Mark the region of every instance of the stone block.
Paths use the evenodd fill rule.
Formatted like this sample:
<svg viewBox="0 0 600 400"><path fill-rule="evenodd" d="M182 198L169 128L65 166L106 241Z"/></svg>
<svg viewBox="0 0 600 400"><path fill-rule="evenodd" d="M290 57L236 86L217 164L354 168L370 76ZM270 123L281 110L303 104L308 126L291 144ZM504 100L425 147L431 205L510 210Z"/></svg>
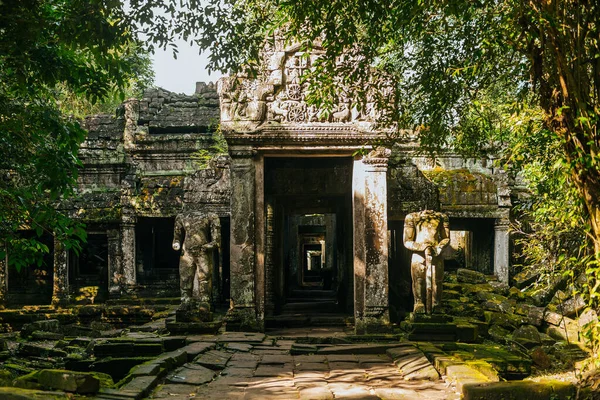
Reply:
<svg viewBox="0 0 600 400"><path fill-rule="evenodd" d="M144 398L148 396L152 390L157 384L159 380L159 376L139 376L134 378L128 383L122 387L121 386L120 392L129 393L136 396L134 398Z"/></svg>
<svg viewBox="0 0 600 400"><path fill-rule="evenodd" d="M228 362L232 355L231 353L224 352L222 351L212 350L198 356L193 362L213 370L221 370L225 368Z"/></svg>
<svg viewBox="0 0 600 400"><path fill-rule="evenodd" d="M464 364L460 365L451 365L447 366L446 371L446 377L456 383L456 388L459 392L462 391L464 386L471 384L479 384L489 382L489 378L476 369L468 366Z"/></svg>
<svg viewBox="0 0 600 400"><path fill-rule="evenodd" d="M134 347L133 343L95 343L93 350L94 354L97 358L101 358L113 356L120 357L129 356L134 354Z"/></svg>
<svg viewBox="0 0 600 400"><path fill-rule="evenodd" d="M41 370L37 376L38 382L41 385L48 388L81 394L93 394L98 392L100 388L100 380L90 373L78 372L63 370Z"/></svg>
<svg viewBox="0 0 600 400"><path fill-rule="evenodd" d="M477 284L482 283L486 283L486 278L484 274L480 272L462 268L457 269L457 278L458 282L465 283Z"/></svg>
<svg viewBox="0 0 600 400"><path fill-rule="evenodd" d="M24 356L47 357L58 357L60 358L68 356L66 352L62 350L51 348L47 346L30 343L22 343L19 345L18 352L19 354Z"/></svg>
<svg viewBox="0 0 600 400"><path fill-rule="evenodd" d="M188 356L187 352L182 349L181 349L165 353L155 359L154 362L158 363L164 368L169 370L181 366L187 362Z"/></svg>
<svg viewBox="0 0 600 400"><path fill-rule="evenodd" d="M34 331L39 331L52 332L56 333L60 332L60 322L56 319L50 319L48 320L36 321L29 324L24 324L21 330L21 337L30 337Z"/></svg>
<svg viewBox="0 0 600 400"><path fill-rule="evenodd" d="M478 326L471 324L458 324L455 329L456 339L457 341L465 343L472 343L478 341Z"/></svg>
<svg viewBox="0 0 600 400"><path fill-rule="evenodd" d="M187 345L181 348L181 350L187 353L187 361L191 361L197 357L198 355L207 351L215 348L215 344L210 342L195 342Z"/></svg>
<svg viewBox="0 0 600 400"><path fill-rule="evenodd" d="M12 387L0 387L0 398L4 400L69 400L73 396L65 393L46 391L36 390L19 389Z"/></svg>
<svg viewBox="0 0 600 400"><path fill-rule="evenodd" d="M517 303L515 306L515 313L523 316L527 319L526 324L533 325L539 327L542 323L544 319L544 308L531 305L523 303Z"/></svg>
<svg viewBox="0 0 600 400"><path fill-rule="evenodd" d="M466 384L462 388L463 400L520 400L525 399L532 400L563 399L565 400L575 398L576 390L575 386L569 383L549 380L541 382L525 381L503 382L477 383Z"/></svg>
<svg viewBox="0 0 600 400"><path fill-rule="evenodd" d="M32 340L41 341L47 341L62 340L65 336L61 333L50 332L44 331L35 331L31 334L31 338Z"/></svg>
<svg viewBox="0 0 600 400"><path fill-rule="evenodd" d="M522 325L513 332L512 335L513 340L526 347L531 348L535 347L541 343L541 339L537 328L531 325Z"/></svg>
<svg viewBox="0 0 600 400"><path fill-rule="evenodd" d="M498 325L493 325L489 328L488 333L490 337L490 338L497 342L502 343L506 343L511 337L511 331L508 330Z"/></svg>
<svg viewBox="0 0 600 400"><path fill-rule="evenodd" d="M161 370L160 365L155 363L143 363L145 364L138 365L134 367L130 370L130 375L134 376L141 376L158 375Z"/></svg>
<svg viewBox="0 0 600 400"><path fill-rule="evenodd" d="M199 365L189 364L189 367L184 366L176 370L171 374L167 376L167 381L171 383L177 384L200 385L210 382L216 376L216 372L212 370Z"/></svg>
<svg viewBox="0 0 600 400"><path fill-rule="evenodd" d="M517 289L522 289L536 281L540 275L539 271L529 269L518 273L514 276L512 280L514 285Z"/></svg>

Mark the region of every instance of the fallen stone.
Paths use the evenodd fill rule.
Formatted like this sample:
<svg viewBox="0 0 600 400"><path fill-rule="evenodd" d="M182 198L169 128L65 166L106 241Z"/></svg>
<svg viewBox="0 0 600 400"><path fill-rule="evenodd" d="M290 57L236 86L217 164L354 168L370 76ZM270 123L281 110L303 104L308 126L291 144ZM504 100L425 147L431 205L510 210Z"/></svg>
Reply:
<svg viewBox="0 0 600 400"><path fill-rule="evenodd" d="M98 392L100 388L100 380L90 373L78 372L63 370L46 370L48 369L40 371L37 377L38 383L44 387L59 390L81 394L93 394Z"/></svg>
<svg viewBox="0 0 600 400"><path fill-rule="evenodd" d="M193 362L213 370L221 370L225 368L228 362L232 355L231 353L224 352L222 351L212 350L198 356Z"/></svg>
<svg viewBox="0 0 600 400"><path fill-rule="evenodd" d="M546 333L551 337L557 340L564 340L570 343L579 342L579 330L577 324L568 324L562 327L550 326L547 328Z"/></svg>
<svg viewBox="0 0 600 400"><path fill-rule="evenodd" d="M538 306L542 306L548 303L548 302L560 288L564 287L566 282L566 278L560 275L558 275L538 283L535 287L527 291L526 294L531 297L534 303Z"/></svg>
<svg viewBox="0 0 600 400"><path fill-rule="evenodd" d="M532 349L529 354L533 361L536 366L543 369L549 369L552 365L552 361L548 355L541 346L539 346Z"/></svg>
<svg viewBox="0 0 600 400"><path fill-rule="evenodd" d="M197 365L192 364L190 368L183 367L179 368L167 377L167 380L172 383L178 384L201 385L210 382L216 374L216 372L210 369Z"/></svg>
<svg viewBox="0 0 600 400"><path fill-rule="evenodd" d="M526 319L520 315L500 313L499 312L485 311L484 316L486 322L491 325L498 325L504 328L513 330L522 324L526 323Z"/></svg>
<svg viewBox="0 0 600 400"><path fill-rule="evenodd" d="M31 339L37 341L47 341L62 340L64 337L64 335L60 333L51 332L43 331L34 331L31 335Z"/></svg>
<svg viewBox="0 0 600 400"><path fill-rule="evenodd" d="M579 326L582 327L586 326L586 325L591 323L598 324L598 316L596 312L592 309L588 309L584 311L583 311L577 321Z"/></svg>
<svg viewBox="0 0 600 400"><path fill-rule="evenodd" d="M33 332L38 331L42 331L58 333L60 330L60 322L56 319L49 319L51 320L46 320L31 322L33 323L23 325L21 332L21 337L30 337Z"/></svg>
<svg viewBox="0 0 600 400"><path fill-rule="evenodd" d="M557 304L556 308L557 308L558 312L564 315L569 317L573 317L577 315L586 307L586 303L582 296L576 295L561 302Z"/></svg>
<svg viewBox="0 0 600 400"><path fill-rule="evenodd" d="M482 283L486 283L486 278L484 274L480 272L463 268L459 268L456 274L458 282L476 284Z"/></svg>
<svg viewBox="0 0 600 400"><path fill-rule="evenodd" d="M62 326L62 332L65 336L72 337L82 337L97 338L101 336L101 332L97 330L87 327L76 324L66 325Z"/></svg>
<svg viewBox="0 0 600 400"><path fill-rule="evenodd" d="M514 275L512 280L514 285L517 289L522 289L536 281L540 275L539 271L531 269L526 270L521 272Z"/></svg>
<svg viewBox="0 0 600 400"><path fill-rule="evenodd" d="M532 325L539 327L542 323L544 319L544 308L531 305L523 303L518 303L515 307L515 313L524 316L527 324Z"/></svg>
<svg viewBox="0 0 600 400"><path fill-rule="evenodd" d="M19 345L18 352L19 354L25 356L48 357L59 357L59 358L67 356L67 352L61 350L48 347L43 345L31 343L22 343Z"/></svg>
<svg viewBox="0 0 600 400"><path fill-rule="evenodd" d="M528 348L532 348L540 344L541 344L541 339L537 328L531 325L523 325L518 328L513 332L512 336L513 340Z"/></svg>

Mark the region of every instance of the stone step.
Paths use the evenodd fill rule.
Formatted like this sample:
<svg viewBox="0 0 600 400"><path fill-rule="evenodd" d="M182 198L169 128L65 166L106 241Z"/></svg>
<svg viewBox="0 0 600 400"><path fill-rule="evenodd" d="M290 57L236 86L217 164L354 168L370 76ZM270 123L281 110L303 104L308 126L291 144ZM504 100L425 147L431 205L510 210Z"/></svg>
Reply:
<svg viewBox="0 0 600 400"><path fill-rule="evenodd" d="M300 297L307 298L336 298L337 295L335 290L313 289L294 289L291 293L291 297L296 298Z"/></svg>
<svg viewBox="0 0 600 400"><path fill-rule="evenodd" d="M285 300L289 303L304 303L321 302L319 303L326 302L337 302L337 299L334 297L290 297Z"/></svg>
<svg viewBox="0 0 600 400"><path fill-rule="evenodd" d="M297 328L310 326L329 327L345 327L353 325L354 321L353 317L345 314L335 313L328 313L311 315L303 313L288 313L266 318L266 324L268 328Z"/></svg>
<svg viewBox="0 0 600 400"><path fill-rule="evenodd" d="M334 313L339 310L339 306L336 302L332 301L323 301L319 302L296 302L294 303L290 302L285 304L282 308L282 313Z"/></svg>

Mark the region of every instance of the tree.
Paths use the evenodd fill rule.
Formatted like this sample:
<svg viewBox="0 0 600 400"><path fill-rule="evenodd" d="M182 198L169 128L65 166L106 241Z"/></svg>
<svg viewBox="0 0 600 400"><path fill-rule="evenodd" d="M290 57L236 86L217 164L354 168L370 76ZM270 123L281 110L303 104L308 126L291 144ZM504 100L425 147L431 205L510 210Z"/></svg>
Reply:
<svg viewBox="0 0 600 400"><path fill-rule="evenodd" d="M54 235L69 247L75 246L85 233L81 226L55 209L60 198L70 195L77 178L79 144L85 139L86 133L71 115L76 98L79 104L94 104L126 89L139 73L140 59L138 42L128 23L114 18L114 9L123 9L119 1L37 0L1 0L0 5L0 154L0 258L4 257L6 247L12 254L10 261L18 268L35 262L41 263L41 254L49 249L35 238L27 238L19 235L18 230L32 229L38 237L46 232ZM61 104L56 100L61 97L70 100Z"/></svg>

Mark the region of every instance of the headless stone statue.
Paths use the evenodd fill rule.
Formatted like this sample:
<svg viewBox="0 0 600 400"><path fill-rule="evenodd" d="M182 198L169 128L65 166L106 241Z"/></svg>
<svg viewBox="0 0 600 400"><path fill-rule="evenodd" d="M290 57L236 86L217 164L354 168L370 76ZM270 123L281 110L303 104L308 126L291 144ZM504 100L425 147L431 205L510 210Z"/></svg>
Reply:
<svg viewBox="0 0 600 400"><path fill-rule="evenodd" d="M220 243L220 223L219 218L215 213L189 212L176 216L174 237L172 246L174 250L182 249L179 268L180 276L181 304L179 311L199 314L198 319L205 320L209 319L212 288L212 280L214 252L218 251ZM178 317L183 317L184 313L178 313ZM183 318L193 319L190 315Z"/></svg>
<svg viewBox="0 0 600 400"><path fill-rule="evenodd" d="M443 276L444 272L444 260L441 254L450 241L449 221L447 215L437 212L428 210L409 214L406 218L404 226L404 246L413 252L411 262L412 285L414 298L414 312L431 314L441 302Z"/></svg>

